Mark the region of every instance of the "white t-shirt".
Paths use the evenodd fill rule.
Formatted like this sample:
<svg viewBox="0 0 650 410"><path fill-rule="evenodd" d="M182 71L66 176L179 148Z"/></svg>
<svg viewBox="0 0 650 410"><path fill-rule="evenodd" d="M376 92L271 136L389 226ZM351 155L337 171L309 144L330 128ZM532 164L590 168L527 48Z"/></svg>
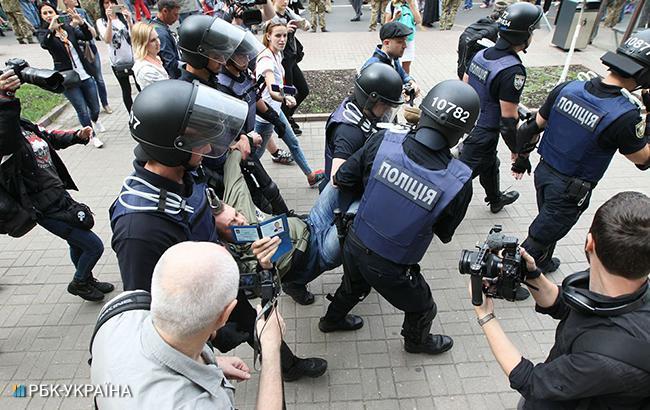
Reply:
<svg viewBox="0 0 650 410"><path fill-rule="evenodd" d="M83 65L76 50L74 46L69 46L71 47L67 47L72 57L73 66L73 70L79 75L81 82L91 77L89 75L85 70Z"/></svg>
<svg viewBox="0 0 650 410"><path fill-rule="evenodd" d="M281 63L283 57L281 52L274 55L269 48L267 48L259 54L256 61L256 78L263 77L267 71L272 71L274 76L274 83L283 86L284 84L284 69ZM268 87L266 87L262 94L262 99L273 109L280 114L282 102L276 101L271 98ZM262 123L269 123L258 116L255 118Z"/></svg>
<svg viewBox="0 0 650 410"><path fill-rule="evenodd" d="M137 82L142 89L154 82L169 79L168 73L167 73L162 65L157 65L145 60L136 60L133 69Z"/></svg>
<svg viewBox="0 0 650 410"><path fill-rule="evenodd" d="M122 21L117 18L111 21L112 27L112 38L109 44L109 57L112 66L134 62L130 36L128 28ZM103 39L108 24L102 19L97 19L97 27L99 31L99 35Z"/></svg>

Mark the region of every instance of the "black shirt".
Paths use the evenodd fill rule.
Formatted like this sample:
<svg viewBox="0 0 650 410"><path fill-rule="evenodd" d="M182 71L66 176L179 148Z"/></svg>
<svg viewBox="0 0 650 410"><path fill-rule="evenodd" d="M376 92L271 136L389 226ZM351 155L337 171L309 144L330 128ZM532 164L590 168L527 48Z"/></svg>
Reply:
<svg viewBox="0 0 650 410"><path fill-rule="evenodd" d="M348 124L338 124L333 131L332 139L334 144L333 158L338 158L346 160L357 151L365 144L366 140L365 134L363 132L359 127Z"/></svg>
<svg viewBox="0 0 650 410"><path fill-rule="evenodd" d="M335 176L336 185L341 189L342 193L354 195L358 198L362 195L371 173L373 162L381 144L385 130L382 130L373 135L362 148L352 155L346 161L339 169ZM435 225L433 231L444 244L450 242L456 229L464 217L472 197L472 185L470 179L443 211ZM452 159L449 149L434 151L421 144L413 139L413 133L409 133L403 143L403 148L407 156L418 164L427 169L434 170L445 169Z"/></svg>
<svg viewBox="0 0 650 410"><path fill-rule="evenodd" d="M115 222L111 222L113 234L111 245L116 254L125 291L139 289L150 291L153 269L164 252L173 245L189 239L182 226L156 212L136 212L119 217ZM185 184L180 184L144 169L144 163L134 161L135 175L158 187L182 196L186 198L190 196L192 184L191 177L186 173Z"/></svg>
<svg viewBox="0 0 650 410"><path fill-rule="evenodd" d="M598 137L598 143L602 149L618 149L622 155L627 155L636 152L644 148L647 144L646 139L637 137L637 124L643 120L640 114L636 109L626 113L609 125ZM595 78L586 83L586 91L595 96L601 98L615 98L621 95L620 87L603 83L601 78ZM553 106L560 92L569 82L566 82L555 87L548 96L543 106L540 108L539 113L544 119L548 120Z"/></svg>
<svg viewBox="0 0 650 410"><path fill-rule="evenodd" d="M217 80L216 75L212 75L207 81L200 77L190 72L183 68L182 67L180 76L178 79L183 81L192 82L197 79L201 84L217 89Z"/></svg>
<svg viewBox="0 0 650 410"><path fill-rule="evenodd" d="M495 77L491 84L490 91L492 97L496 100L501 100L518 104L525 85L526 75L525 67L521 64L503 70ZM497 43L497 45L489 48L485 51L484 56L487 60L496 60L510 54L515 56L520 60L519 55L508 46L507 48Z"/></svg>
<svg viewBox="0 0 650 410"><path fill-rule="evenodd" d="M536 365L524 358L511 372L509 378L511 387L519 391L526 400L524 409L576 409L581 403L580 398L591 397L587 409L640 409L641 397L646 397L650 388L650 374L638 368L612 358L591 352L572 352L573 343L580 334L591 329L623 333L646 342L650 340L650 304L647 303L634 311L614 316L606 317L587 315L573 310L564 302L561 289L554 305L548 308L535 307L539 313L547 314L560 321L555 334L555 342L545 362ZM611 303L621 304L621 299L634 300L641 296L647 288L647 284L636 293L618 298L596 295L598 299Z"/></svg>

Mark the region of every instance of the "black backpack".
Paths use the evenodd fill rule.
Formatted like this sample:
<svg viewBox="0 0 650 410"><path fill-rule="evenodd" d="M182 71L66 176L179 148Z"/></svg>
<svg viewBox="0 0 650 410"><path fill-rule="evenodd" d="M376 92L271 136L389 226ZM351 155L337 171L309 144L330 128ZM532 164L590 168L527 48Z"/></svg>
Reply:
<svg viewBox="0 0 650 410"><path fill-rule="evenodd" d="M498 27L496 22L488 18L482 18L467 27L459 37L457 71L458 77L462 80L468 66L476 53L485 47L477 42L485 37L495 43L497 39Z"/></svg>

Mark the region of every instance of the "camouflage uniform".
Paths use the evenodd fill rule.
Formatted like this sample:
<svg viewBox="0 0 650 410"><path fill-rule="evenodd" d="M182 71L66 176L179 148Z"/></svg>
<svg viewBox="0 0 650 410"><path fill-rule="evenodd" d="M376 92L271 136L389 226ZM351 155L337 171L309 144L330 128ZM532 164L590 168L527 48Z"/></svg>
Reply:
<svg viewBox="0 0 650 410"><path fill-rule="evenodd" d="M453 26L458 9L460 5L460 0L442 0L442 14L440 20L440 30L450 30Z"/></svg>
<svg viewBox="0 0 650 410"><path fill-rule="evenodd" d="M79 0L81 8L85 9L88 14L92 20L91 27L95 27L97 20L101 18L99 8L99 4L97 0Z"/></svg>
<svg viewBox="0 0 650 410"><path fill-rule="evenodd" d="M327 0L309 0L308 9L310 13L311 19L312 31L316 31L318 21L320 21L321 32L326 30L325 9L326 8L325 1Z"/></svg>
<svg viewBox="0 0 650 410"><path fill-rule="evenodd" d="M22 9L18 0L0 0L0 4L1 4L15 33L17 39L19 43L35 42L33 35L34 30L32 25L27 20L22 13Z"/></svg>
<svg viewBox="0 0 650 410"><path fill-rule="evenodd" d="M378 17L383 24L383 15L387 5L388 0L371 0L371 12L369 30L374 31L377 25L377 19Z"/></svg>
<svg viewBox="0 0 650 410"><path fill-rule="evenodd" d="M613 28L619 23L619 19L622 11L625 4L625 0L609 0L607 7L607 14L605 19L604 24L607 27Z"/></svg>

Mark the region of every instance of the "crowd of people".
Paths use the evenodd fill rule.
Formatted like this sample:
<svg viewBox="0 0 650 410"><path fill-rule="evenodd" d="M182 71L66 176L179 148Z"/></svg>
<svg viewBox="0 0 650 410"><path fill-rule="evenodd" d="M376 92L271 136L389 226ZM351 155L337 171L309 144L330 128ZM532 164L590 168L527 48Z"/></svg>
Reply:
<svg viewBox="0 0 650 410"><path fill-rule="evenodd" d="M650 198L638 192L621 192L597 209L583 248L590 268L567 276L560 287L544 276L560 268L554 247L576 225L617 150L641 170L650 169L650 135L640 109L650 106L650 95L644 91L641 104L631 92L650 88L650 30L640 32L601 59L609 74L586 81L569 81L554 88L538 112L521 121L518 110L527 70L518 55L530 46L543 10L527 2L506 5L486 23L496 25L495 44L459 54L459 78L443 81L424 92L410 71L408 56L414 54L413 36L421 18L413 1L385 6L390 19L379 30L380 43L361 66L349 93L325 124L324 170L311 169L297 139L300 129L291 116L310 92L298 65L304 52L295 32L311 25L289 8L288 0L277 0L262 7L262 42L246 28L241 18L224 19L194 12L175 0L160 0L153 22L133 22L129 10L113 0L101 1L96 25L70 0L63 14L47 2L40 6L39 42L51 55L83 128L72 131L49 131L20 118L21 102L14 96L22 81L20 74L7 69L0 77L0 232L20 238L37 224L68 242L75 273L67 291L89 301L102 301L115 287L94 277L93 270L105 247L93 230L92 210L67 192L77 188L56 150L97 140L101 93L95 65L86 56L97 36L109 45L111 66L123 92L123 103L130 112L128 128L136 143L133 166L110 209L111 247L116 254L124 292L103 307L91 341L91 383L130 385L132 397L96 397L97 408L235 408L233 380L250 379L250 368L239 358L221 355L244 343L262 353L257 408L280 409L283 405L283 382L323 376L329 363L321 357L298 357L282 339L284 325L276 304L280 288L300 306L315 303L307 285L325 272L343 266L341 281L317 327L322 332L352 332L365 326L363 318L350 312L374 290L404 314L401 332L405 352L437 356L454 348L451 336L430 333L437 311L434 294L419 265L435 236L447 245L464 219L472 198L473 179L478 176L493 215L519 199L519 193L501 191L497 147L502 137L512 157L511 176L520 180L533 171L529 155L537 149L542 159L533 174L538 211L516 256L501 254L498 247L489 248L490 256L471 264L484 277L494 268L498 277L471 283L470 294L478 322L511 386L521 394L520 408L639 408L649 402L650 304ZM496 318L492 298L508 285L512 302L534 297L536 310L560 320L554 345L545 363L534 365L512 344ZM307 216L291 211L259 158L267 151L277 163L295 162L320 195ZM240 277L258 276L261 293L240 286ZM502 257L520 261L514 282L506 263L488 264ZM395 118L400 106L421 96L419 107L404 108L405 125ZM273 132L288 145L289 153L277 148ZM270 220L277 235L260 234ZM262 305L255 308L250 297L262 295ZM131 99L131 80L141 92ZM244 228L258 237L238 236ZM172 26L182 19L177 35Z"/></svg>

